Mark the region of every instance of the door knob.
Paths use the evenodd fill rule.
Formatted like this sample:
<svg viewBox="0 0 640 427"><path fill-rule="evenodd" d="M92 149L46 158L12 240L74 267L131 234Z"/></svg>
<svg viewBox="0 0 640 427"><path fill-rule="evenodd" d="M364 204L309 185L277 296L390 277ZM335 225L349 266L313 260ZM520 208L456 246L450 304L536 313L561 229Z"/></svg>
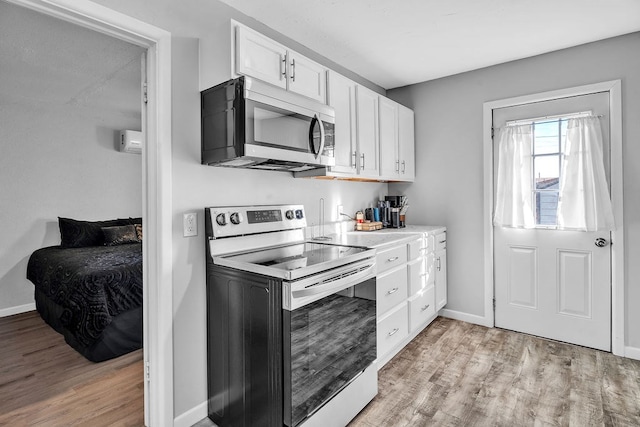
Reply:
<svg viewBox="0 0 640 427"><path fill-rule="evenodd" d="M603 247L607 246L608 243L606 239L602 238L596 238L595 241L595 245L598 247Z"/></svg>

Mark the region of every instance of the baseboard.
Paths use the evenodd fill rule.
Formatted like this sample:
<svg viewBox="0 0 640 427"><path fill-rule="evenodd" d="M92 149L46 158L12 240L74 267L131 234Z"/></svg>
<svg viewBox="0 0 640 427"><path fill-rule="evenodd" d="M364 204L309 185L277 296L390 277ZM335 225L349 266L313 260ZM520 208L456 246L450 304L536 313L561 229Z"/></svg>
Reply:
<svg viewBox="0 0 640 427"><path fill-rule="evenodd" d="M475 324L487 327L493 327L492 319L488 319L482 316L479 316L457 311L444 308L440 310L438 314L443 317Z"/></svg>
<svg viewBox="0 0 640 427"><path fill-rule="evenodd" d="M208 416L207 407L207 401L205 400L204 402L189 410L180 415L174 419L174 427L190 427Z"/></svg>
<svg viewBox="0 0 640 427"><path fill-rule="evenodd" d="M637 360L640 360L640 348L636 347L632 347L626 346L624 350L624 357Z"/></svg>
<svg viewBox="0 0 640 427"><path fill-rule="evenodd" d="M13 315L27 312L36 310L35 302L33 303L25 304L20 306L16 306L3 309L0 309L0 317L7 317Z"/></svg>

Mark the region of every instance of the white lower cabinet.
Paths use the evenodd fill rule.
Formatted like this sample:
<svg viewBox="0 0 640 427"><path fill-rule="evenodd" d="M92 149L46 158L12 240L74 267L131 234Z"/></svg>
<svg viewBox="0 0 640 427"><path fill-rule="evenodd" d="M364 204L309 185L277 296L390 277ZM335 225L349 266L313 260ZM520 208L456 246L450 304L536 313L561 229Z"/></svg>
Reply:
<svg viewBox="0 0 640 427"><path fill-rule="evenodd" d="M408 306L406 300L387 313L384 313L383 317L379 317L377 324L377 355L379 360L390 354L395 354L398 347L401 347L409 332L408 327Z"/></svg>
<svg viewBox="0 0 640 427"><path fill-rule="evenodd" d="M395 306L405 301L408 295L407 292L408 285L407 280L407 269L406 264L398 268L384 273L377 277L377 295L376 293L377 314L381 315L385 313Z"/></svg>
<svg viewBox="0 0 640 427"><path fill-rule="evenodd" d="M438 310L446 304L446 234L442 232L435 236L429 233L416 234L415 240L378 251L376 262L378 273L376 283L378 358L378 369L383 366L437 317Z"/></svg>
<svg viewBox="0 0 640 427"><path fill-rule="evenodd" d="M420 291L409 298L409 326L411 331L415 331L420 328L427 325L433 318L436 312L435 309L435 296L434 287L433 286Z"/></svg>

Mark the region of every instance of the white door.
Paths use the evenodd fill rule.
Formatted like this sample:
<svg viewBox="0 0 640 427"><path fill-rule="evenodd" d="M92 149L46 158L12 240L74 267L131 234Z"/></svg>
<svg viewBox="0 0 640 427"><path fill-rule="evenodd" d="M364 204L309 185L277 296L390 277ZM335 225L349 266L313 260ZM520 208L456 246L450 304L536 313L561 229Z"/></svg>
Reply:
<svg viewBox="0 0 640 427"><path fill-rule="evenodd" d="M533 204L535 211L536 229L519 229L494 227L495 325L499 327L607 351L611 351L611 257L609 232L587 232L563 231L555 229L558 182L560 170L562 140L566 122L556 117L586 111L600 116L603 133L605 168L608 180L610 175L609 122L609 93L598 93L493 110L493 127L502 128L507 121L542 118L535 121L534 130L533 176L534 186ZM494 141L494 176L497 176L497 137ZM604 239L606 246L598 247L595 239Z"/></svg>

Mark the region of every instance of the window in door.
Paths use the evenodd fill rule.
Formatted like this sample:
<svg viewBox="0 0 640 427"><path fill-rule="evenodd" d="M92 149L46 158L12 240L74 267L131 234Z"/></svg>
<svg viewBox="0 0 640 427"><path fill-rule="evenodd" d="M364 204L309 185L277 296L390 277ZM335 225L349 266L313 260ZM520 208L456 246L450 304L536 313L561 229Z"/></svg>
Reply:
<svg viewBox="0 0 640 427"><path fill-rule="evenodd" d="M515 123L531 123L533 127L532 178L533 185L532 204L535 210L534 214L537 228L544 228L557 229L557 212L559 197L559 187L561 176L568 120L572 118L589 115L590 111L583 112L536 119L530 119L507 122L507 125Z"/></svg>
<svg viewBox="0 0 640 427"><path fill-rule="evenodd" d="M550 227L555 228L557 224L557 211L562 155L566 133L567 119L560 118L553 120L546 120L533 123L533 151L532 155L533 167L533 205L535 209L535 215L536 225L540 227Z"/></svg>

